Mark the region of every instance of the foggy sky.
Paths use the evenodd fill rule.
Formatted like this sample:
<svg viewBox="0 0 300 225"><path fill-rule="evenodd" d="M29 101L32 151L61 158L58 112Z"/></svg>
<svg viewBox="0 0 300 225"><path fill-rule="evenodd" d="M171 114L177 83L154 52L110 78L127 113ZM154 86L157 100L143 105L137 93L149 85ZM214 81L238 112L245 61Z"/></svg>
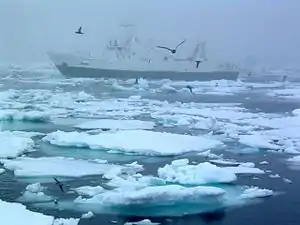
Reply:
<svg viewBox="0 0 300 225"><path fill-rule="evenodd" d="M255 58L258 64L276 67L300 67L300 13L300 0L294 0L50 0L0 0L0 62L41 62L49 60L45 53L49 51L61 51L88 50L99 51L110 36L119 34L120 30L119 25L123 23L135 24L138 34L144 38L151 38L161 44L161 42L168 43L172 46L184 38L198 40L207 42L207 51L210 57L216 57L231 61L242 61L248 56ZM85 36L74 35L74 31L80 26L84 26Z"/></svg>

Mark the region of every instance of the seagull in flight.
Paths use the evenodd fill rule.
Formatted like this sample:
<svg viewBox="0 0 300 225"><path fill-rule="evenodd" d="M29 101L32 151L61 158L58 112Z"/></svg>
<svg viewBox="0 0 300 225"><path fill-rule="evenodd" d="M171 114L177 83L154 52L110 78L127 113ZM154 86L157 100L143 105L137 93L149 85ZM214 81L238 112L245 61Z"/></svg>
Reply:
<svg viewBox="0 0 300 225"><path fill-rule="evenodd" d="M160 48L165 49L169 51L173 54L175 54L177 50L177 48L183 44L186 40L184 40L176 46L175 49L173 49L163 46L157 46L157 48Z"/></svg>
<svg viewBox="0 0 300 225"><path fill-rule="evenodd" d="M64 193L63 185L60 181L59 182L57 178L53 177L53 178L58 186L59 186L60 190Z"/></svg>
<svg viewBox="0 0 300 225"><path fill-rule="evenodd" d="M186 88L189 89L190 92L193 93L193 87L189 85L186 85Z"/></svg>
<svg viewBox="0 0 300 225"><path fill-rule="evenodd" d="M74 32L77 34L81 34L79 35L83 34L81 25L78 30L79 31Z"/></svg>

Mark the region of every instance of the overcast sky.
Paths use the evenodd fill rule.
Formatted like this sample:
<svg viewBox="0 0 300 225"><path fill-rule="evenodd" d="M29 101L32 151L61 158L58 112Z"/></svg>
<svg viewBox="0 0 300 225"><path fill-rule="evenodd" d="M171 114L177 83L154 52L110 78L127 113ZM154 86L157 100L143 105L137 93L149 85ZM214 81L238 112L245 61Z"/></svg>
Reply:
<svg viewBox="0 0 300 225"><path fill-rule="evenodd" d="M0 62L34 62L47 61L46 51L71 51L76 49L98 51L109 36L117 34L121 31L119 25L123 23L135 23L138 34L144 38L152 38L154 41L175 44L184 38L205 41L207 42L207 51L210 57L216 57L236 61L242 61L248 56L255 58L258 63L266 66L289 67L300 67L300 0L294 0L0 0ZM81 36L74 35L74 31L81 25L84 27L85 35Z"/></svg>

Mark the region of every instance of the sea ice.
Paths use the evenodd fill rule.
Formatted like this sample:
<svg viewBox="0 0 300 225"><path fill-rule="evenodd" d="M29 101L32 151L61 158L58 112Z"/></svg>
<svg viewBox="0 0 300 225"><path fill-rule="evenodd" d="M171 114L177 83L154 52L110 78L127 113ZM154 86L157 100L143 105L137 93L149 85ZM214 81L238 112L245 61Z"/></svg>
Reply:
<svg viewBox="0 0 300 225"><path fill-rule="evenodd" d="M86 213L81 216L82 219L89 219L93 217L95 215L90 211Z"/></svg>
<svg viewBox="0 0 300 225"><path fill-rule="evenodd" d="M222 142L198 136L181 135L179 134L157 132L141 130L129 130L125 131L120 131L113 133L103 133L96 135L91 135L81 132L69 132L57 131L47 135L47 136L42 139L54 145L70 147L72 146L77 147L88 147L92 149L118 150L129 153L134 153L144 155L177 155L193 151L202 151L222 145Z"/></svg>
<svg viewBox="0 0 300 225"><path fill-rule="evenodd" d="M37 193L43 191L44 189L41 185L40 183L36 183L32 184L29 184L26 188L26 190L33 193Z"/></svg>
<svg viewBox="0 0 300 225"><path fill-rule="evenodd" d="M197 186L199 187L185 187L177 185L168 185L166 186L158 186L148 187L138 190L131 190L121 189L117 191L109 191L96 195L89 199L85 199L79 196L78 198L73 201L77 204L98 204L108 206L114 206L143 205L147 204L148 206L153 204L166 205L173 205L180 202L184 199L184 203L194 202L213 201L220 203L223 199L219 199L226 193L223 189L215 187Z"/></svg>
<svg viewBox="0 0 300 225"><path fill-rule="evenodd" d="M248 146L260 148L265 149L271 149L276 150L280 149L280 146L273 144L272 144L267 140L261 136L259 135L240 135L239 137L239 141L240 143Z"/></svg>
<svg viewBox="0 0 300 225"><path fill-rule="evenodd" d="M94 120L75 125L76 128L79 128L84 130L91 129L103 129L122 130L133 130L137 129L146 130L152 130L155 124L154 123L150 121L130 120L122 120L106 119L102 119L100 120Z"/></svg>
<svg viewBox="0 0 300 225"><path fill-rule="evenodd" d="M244 190L240 197L243 199L259 198L268 197L274 195L274 192L272 190L266 189L261 189L257 187L250 187L252 188L248 188Z"/></svg>
<svg viewBox="0 0 300 225"><path fill-rule="evenodd" d="M50 119L50 115L48 112L38 111L22 111L24 112L17 110L0 110L0 121L6 120L13 121L11 120L22 121L40 122L44 122L49 120Z"/></svg>
<svg viewBox="0 0 300 225"><path fill-rule="evenodd" d="M30 221L30 225L53 225L54 218L51 216L49 216L27 210L25 206L21 204L17 203L10 203L0 200L0 206L1 224L6 225L23 225L25 220L26 222Z"/></svg>
<svg viewBox="0 0 300 225"><path fill-rule="evenodd" d="M160 223L151 222L151 220L147 219L142 220L137 222L127 222L123 225L159 225Z"/></svg>
<svg viewBox="0 0 300 225"><path fill-rule="evenodd" d="M23 193L24 194L17 199L21 202L48 202L53 200L53 198L44 194L43 192L44 188L39 184L41 183L33 183L35 184L31 184L26 187L26 191Z"/></svg>
<svg viewBox="0 0 300 225"><path fill-rule="evenodd" d="M124 171L129 171L135 169L130 167L99 163L92 161L60 157L46 157L34 158L24 157L20 157L15 159L11 160L6 159L0 160L3 164L5 168L14 171L15 176L20 177L29 177L54 176L77 177L89 175L103 175L108 171L115 168L123 168Z"/></svg>
<svg viewBox="0 0 300 225"><path fill-rule="evenodd" d="M26 152L32 151L34 146L34 142L31 138L23 137L17 135L12 132L8 131L0 131L0 142L2 143L2 147L0 149L0 158L13 158L18 156Z"/></svg>
<svg viewBox="0 0 300 225"><path fill-rule="evenodd" d="M69 218L68 219L62 218L58 218L60 219L55 219L53 223L53 225L78 225L80 220L81 219Z"/></svg>
<svg viewBox="0 0 300 225"><path fill-rule="evenodd" d="M193 185L198 185L212 183L230 183L236 181L237 178L234 172L231 171L226 168L222 168L207 162L201 163L197 165L188 165L189 161L187 159L185 162L181 160L181 163L177 163L176 161L170 165L168 164L158 169L158 176L168 182Z"/></svg>
<svg viewBox="0 0 300 225"><path fill-rule="evenodd" d="M80 195L92 197L92 196L96 195L105 191L103 187L99 186L80 186L82 187L74 188L74 189L76 193Z"/></svg>
<svg viewBox="0 0 300 225"><path fill-rule="evenodd" d="M0 175L4 173L5 173L5 169L0 168Z"/></svg>

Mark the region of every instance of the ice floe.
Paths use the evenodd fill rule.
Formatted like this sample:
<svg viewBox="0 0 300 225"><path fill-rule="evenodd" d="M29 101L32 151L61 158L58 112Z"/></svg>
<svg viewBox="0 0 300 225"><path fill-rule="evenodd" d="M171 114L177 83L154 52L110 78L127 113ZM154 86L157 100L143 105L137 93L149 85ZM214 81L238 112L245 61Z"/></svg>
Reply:
<svg viewBox="0 0 300 225"><path fill-rule="evenodd" d="M53 225L78 225L80 220L81 219L70 218L66 219L64 218L59 218L57 219L56 219L53 221Z"/></svg>
<svg viewBox="0 0 300 225"><path fill-rule="evenodd" d="M150 130L154 128L155 123L150 121L130 120L120 120L106 119L103 119L99 120L94 120L82 123L82 124L75 125L76 128L79 128L84 130L93 129L103 129L122 130L128 130L141 129Z"/></svg>
<svg viewBox="0 0 300 225"><path fill-rule="evenodd" d="M23 205L18 203L11 203L5 202L0 200L0 206L1 224L10 225L23 225L25 220L26 222L30 221L30 225L53 225L55 219L51 216L44 215L40 213L32 212L26 209L27 208Z"/></svg>
<svg viewBox="0 0 300 225"><path fill-rule="evenodd" d="M257 168L254 168L252 163L250 164L241 164L237 166L223 167L219 167L215 165L208 162L200 163L196 165L190 165L188 159L182 159L180 160L176 160L171 163L171 165L168 164L158 169L158 176L168 182L184 184L193 185L209 184L218 183L231 183L237 180L236 174L262 174L265 172Z"/></svg>
<svg viewBox="0 0 300 225"><path fill-rule="evenodd" d="M211 200L220 203L221 199L219 198L225 194L223 189L215 187L207 187L203 186L193 187L185 187L177 185L167 185L165 186L160 186L146 187L142 189L138 190L128 190L122 189L118 191L109 191L96 195L91 198L86 199L79 197L73 201L77 204L102 204L107 206L134 205L152 205L154 204L173 205L177 202L182 202L184 198L185 203L197 202L201 202Z"/></svg>
<svg viewBox="0 0 300 225"><path fill-rule="evenodd" d="M261 189L257 187L250 187L252 188L248 188L244 190L241 196L241 198L247 199L254 198L259 198L268 197L274 195L274 192L272 190L266 189Z"/></svg>
<svg viewBox="0 0 300 225"><path fill-rule="evenodd" d="M103 187L99 186L80 186L82 187L74 188L74 189L76 193L83 196L87 196L91 197L98 194L103 192L105 191Z"/></svg>
<svg viewBox="0 0 300 225"><path fill-rule="evenodd" d="M52 197L47 195L43 192L44 188L42 187L40 183L35 183L27 186L25 191L18 199L18 201L23 202L48 202L53 200L53 198Z"/></svg>
<svg viewBox="0 0 300 225"><path fill-rule="evenodd" d="M13 121L13 120L17 121L21 121L40 122L44 122L49 121L50 117L50 115L48 112L38 111L24 111L14 110L10 109L12 110L0 110L0 121Z"/></svg>
<svg viewBox="0 0 300 225"><path fill-rule="evenodd" d="M0 161L6 169L14 171L14 175L18 177L44 177L51 176L74 177L79 177L89 175L102 175L113 169L118 168L122 168L122 172L130 171L135 169L128 166L122 166L103 163L98 163L94 161L83 160L70 158L58 157L43 157L37 158L21 157L13 160L4 159Z"/></svg>
<svg viewBox="0 0 300 225"><path fill-rule="evenodd" d="M222 145L222 142L215 140L199 136L182 135L178 134L148 131L142 130L129 130L125 131L120 131L113 133L103 133L96 135L92 135L82 132L69 132L57 131L49 134L42 139L53 145L69 147L85 147L93 149L106 150L116 150L128 153L133 153L145 155L177 155L194 151L202 151Z"/></svg>
<svg viewBox="0 0 300 225"><path fill-rule="evenodd" d="M81 216L82 219L89 219L93 217L95 215L90 211L86 213Z"/></svg>
<svg viewBox="0 0 300 225"><path fill-rule="evenodd" d="M0 131L0 142L2 143L2 147L0 149L0 158L13 158L18 156L26 152L29 152L35 150L33 149L34 145L34 141L30 138L26 137L22 137L12 132L8 131Z"/></svg>
<svg viewBox="0 0 300 225"><path fill-rule="evenodd" d="M281 147L275 144L270 143L270 141L266 140L266 139L259 135L240 135L239 138L239 142L242 144L253 147L264 149L272 149L277 150L281 148Z"/></svg>
<svg viewBox="0 0 300 225"><path fill-rule="evenodd" d="M4 173L5 173L5 169L0 168L0 175Z"/></svg>
<svg viewBox="0 0 300 225"><path fill-rule="evenodd" d="M171 165L168 164L158 169L158 176L168 182L193 185L198 185L212 183L228 183L235 182L237 178L234 172L229 171L225 168L217 167L217 166L207 162L201 163L197 165L189 165L188 159L184 160L179 160L181 161L176 160L171 163Z"/></svg>
<svg viewBox="0 0 300 225"><path fill-rule="evenodd" d="M160 223L151 222L151 220L147 219L145 219L140 221L134 222L127 222L123 225L159 225Z"/></svg>

